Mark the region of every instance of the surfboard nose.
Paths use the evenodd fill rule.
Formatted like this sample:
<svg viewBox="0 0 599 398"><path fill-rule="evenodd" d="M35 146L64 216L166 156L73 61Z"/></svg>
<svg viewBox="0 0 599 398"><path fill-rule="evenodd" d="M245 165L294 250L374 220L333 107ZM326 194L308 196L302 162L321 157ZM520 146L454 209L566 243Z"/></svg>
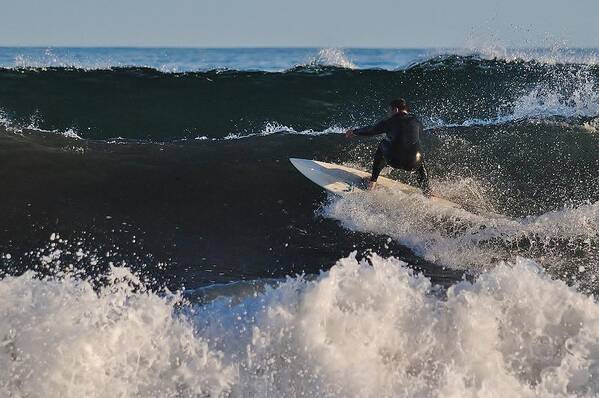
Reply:
<svg viewBox="0 0 599 398"><path fill-rule="evenodd" d="M297 168L301 167L303 165L308 165L308 163L313 163L313 161L311 160L302 159L298 158L289 158L289 161Z"/></svg>

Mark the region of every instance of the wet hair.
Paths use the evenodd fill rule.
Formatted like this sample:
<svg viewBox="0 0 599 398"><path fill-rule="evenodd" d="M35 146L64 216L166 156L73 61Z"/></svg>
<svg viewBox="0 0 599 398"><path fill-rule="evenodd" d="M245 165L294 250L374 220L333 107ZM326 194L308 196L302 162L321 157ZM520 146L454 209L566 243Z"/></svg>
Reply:
<svg viewBox="0 0 599 398"><path fill-rule="evenodd" d="M392 100L388 105L391 109L396 108L400 110L401 111L409 111L409 109L406 100L402 98L400 98L398 99Z"/></svg>

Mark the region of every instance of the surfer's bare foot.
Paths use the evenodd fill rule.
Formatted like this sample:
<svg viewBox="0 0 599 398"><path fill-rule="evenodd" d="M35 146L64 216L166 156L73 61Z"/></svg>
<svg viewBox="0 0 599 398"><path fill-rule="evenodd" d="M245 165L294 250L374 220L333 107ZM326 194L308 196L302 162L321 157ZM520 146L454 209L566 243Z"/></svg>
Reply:
<svg viewBox="0 0 599 398"><path fill-rule="evenodd" d="M366 177L363 180L363 185L366 190L373 190L376 186L376 181L372 181L370 178Z"/></svg>

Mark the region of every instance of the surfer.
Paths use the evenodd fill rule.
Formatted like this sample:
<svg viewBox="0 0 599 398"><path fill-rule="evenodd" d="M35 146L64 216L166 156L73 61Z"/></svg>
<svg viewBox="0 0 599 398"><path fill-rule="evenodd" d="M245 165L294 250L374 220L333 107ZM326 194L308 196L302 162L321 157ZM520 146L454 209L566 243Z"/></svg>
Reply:
<svg viewBox="0 0 599 398"><path fill-rule="evenodd" d="M410 113L406 100L402 98L390 102L388 106L389 117L374 125L346 131L346 137L351 138L355 136L370 136L386 134L385 138L380 143L374 157L371 177L367 180L368 190L373 188L382 169L388 165L392 167L409 171L416 171L418 175L418 183L425 196L430 196L432 192L429 185L428 176L425 166L424 157L420 143L420 137L423 127L420 121Z"/></svg>

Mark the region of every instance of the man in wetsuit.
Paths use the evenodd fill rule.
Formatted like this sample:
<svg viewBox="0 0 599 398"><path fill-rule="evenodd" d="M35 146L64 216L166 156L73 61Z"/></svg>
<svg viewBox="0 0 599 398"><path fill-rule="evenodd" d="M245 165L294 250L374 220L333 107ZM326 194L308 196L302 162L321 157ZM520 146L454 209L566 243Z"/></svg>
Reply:
<svg viewBox="0 0 599 398"><path fill-rule="evenodd" d="M368 182L369 190L373 187L382 169L388 165L395 168L417 172L419 185L425 195L429 197L432 193L429 184L428 177L424 162L424 158L420 143L420 137L423 127L419 120L411 113L404 98L390 101L389 108L389 117L372 126L347 130L346 137L350 138L354 136L372 136L386 133L385 139L381 141L375 154L373 163L372 174Z"/></svg>

